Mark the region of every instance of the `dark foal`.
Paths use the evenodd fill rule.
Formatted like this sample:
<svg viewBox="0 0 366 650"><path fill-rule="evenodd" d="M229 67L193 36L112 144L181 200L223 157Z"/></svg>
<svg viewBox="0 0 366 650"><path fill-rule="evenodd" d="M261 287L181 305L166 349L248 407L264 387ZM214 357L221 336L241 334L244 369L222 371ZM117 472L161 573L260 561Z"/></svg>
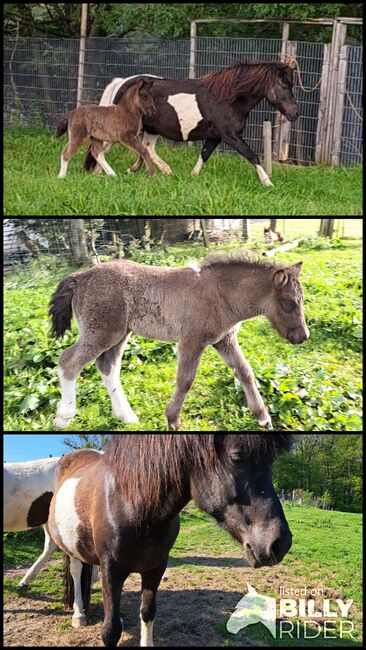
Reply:
<svg viewBox="0 0 366 650"><path fill-rule="evenodd" d="M194 381L200 358L206 347L211 344L235 373L243 386L250 411L255 415L260 426L272 429L271 419L257 388L253 372L241 351L237 337L237 331L242 321L261 314L265 315L280 334L290 342L296 344L304 342L309 336L303 309L303 294L299 280L301 262L289 267L279 266L272 263L252 260L245 256L219 256L210 256L206 262L173 269L148 266L125 260L104 263L87 271L72 274L61 282L52 299L50 308L54 335L61 336L70 327L73 309L80 328L80 339L60 355L59 368L62 397L57 409L55 425L59 429L67 426L76 412L76 379L81 370L94 359L110 396L115 415L125 422L134 423L138 421L126 398L120 382L120 369L122 356L131 332L150 338L179 343L179 360L175 392L166 410L169 427L174 430L178 429L183 402Z"/></svg>
<svg viewBox="0 0 366 650"><path fill-rule="evenodd" d="M154 175L154 166L147 148L143 145L138 136L142 126L142 117L154 114L156 109L151 93L153 80L140 79L128 87L124 95L119 102L115 105L105 107L89 105L81 106L73 110L59 122L56 134L58 138L67 130L69 141L61 155L61 166L58 178L66 177L68 163L70 159L87 139L91 140L90 150L104 171L109 175L116 176L114 171L105 159L103 142L119 143L131 149L139 154L145 163L150 176Z"/></svg>
<svg viewBox="0 0 366 650"><path fill-rule="evenodd" d="M200 434L169 435L165 434L113 434L103 456L93 452L79 451L63 457L59 464L56 492L51 504L49 524L53 539L70 557L70 568L75 580L74 621L86 621L80 586L80 562L101 566L104 609L102 636L105 647L116 647L124 628L120 616L120 604L123 585L130 573L140 573L142 580L141 620L141 647L153 646L153 629L156 610L156 595L168 563L170 551L179 533L179 513L192 498L202 510L213 516L219 523L242 547L244 557L252 568L277 565L291 548L292 536L272 482L271 471L274 456L291 448L292 436L288 434L256 434L252 435Z"/></svg>

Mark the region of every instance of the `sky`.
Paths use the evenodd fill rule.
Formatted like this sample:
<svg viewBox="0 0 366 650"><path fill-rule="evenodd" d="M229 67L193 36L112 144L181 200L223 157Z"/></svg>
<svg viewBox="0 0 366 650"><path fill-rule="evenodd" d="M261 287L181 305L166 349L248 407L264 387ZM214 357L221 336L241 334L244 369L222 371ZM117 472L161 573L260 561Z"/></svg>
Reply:
<svg viewBox="0 0 366 650"><path fill-rule="evenodd" d="M3 436L3 447L4 461L9 462L20 462L40 459L49 457L51 453L53 457L60 456L71 449L62 444L66 434L7 434Z"/></svg>

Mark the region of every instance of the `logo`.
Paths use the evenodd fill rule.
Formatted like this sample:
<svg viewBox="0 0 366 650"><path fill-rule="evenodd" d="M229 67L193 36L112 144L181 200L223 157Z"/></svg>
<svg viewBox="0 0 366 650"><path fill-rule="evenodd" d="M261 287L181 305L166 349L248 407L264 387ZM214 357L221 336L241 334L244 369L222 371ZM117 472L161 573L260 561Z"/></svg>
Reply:
<svg viewBox="0 0 366 650"><path fill-rule="evenodd" d="M249 626L260 622L267 628L274 638L282 638L289 637L296 640L300 638L311 639L317 638L322 634L324 639L334 639L335 622L339 622L339 637L342 639L346 637L353 639L354 623L349 620L350 610L354 600L344 601L340 599L333 599L325 598L321 589L292 589L280 588L280 600L259 594L252 586L248 584L248 593L239 601L233 614L227 623L227 631L234 635ZM316 607L315 597L323 597L323 605L322 610ZM276 628L277 613L280 620ZM301 621L290 620L300 617ZM293 598L284 598L285 595Z"/></svg>

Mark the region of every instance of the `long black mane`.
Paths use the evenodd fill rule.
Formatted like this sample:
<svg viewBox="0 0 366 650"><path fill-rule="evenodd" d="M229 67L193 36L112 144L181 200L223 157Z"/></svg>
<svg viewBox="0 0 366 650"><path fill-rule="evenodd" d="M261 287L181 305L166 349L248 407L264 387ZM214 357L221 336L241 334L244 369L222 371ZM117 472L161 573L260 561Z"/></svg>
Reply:
<svg viewBox="0 0 366 650"><path fill-rule="evenodd" d="M235 447L248 457L265 462L271 462L277 454L291 450L293 439L292 434L118 434L112 436L106 448L105 459L113 469L127 502L132 506L137 519L141 521L147 512L154 512L161 502L162 493L168 494L171 489L181 491L182 483L188 474L199 472L203 480L215 472L225 471L225 454L218 452L219 447L224 447L228 444Z"/></svg>

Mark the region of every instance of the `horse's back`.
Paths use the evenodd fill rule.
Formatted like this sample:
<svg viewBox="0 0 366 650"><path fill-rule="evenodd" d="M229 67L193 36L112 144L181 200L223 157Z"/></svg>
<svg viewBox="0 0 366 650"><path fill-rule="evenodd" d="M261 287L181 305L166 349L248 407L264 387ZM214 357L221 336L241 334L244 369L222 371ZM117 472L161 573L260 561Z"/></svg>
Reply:
<svg viewBox="0 0 366 650"><path fill-rule="evenodd" d="M73 474L77 472L80 468L81 470L100 460L102 456L101 452L94 450L84 449L82 450L78 450L66 455L59 460L57 467L57 473L56 477L57 485L57 489L60 485L60 483Z"/></svg>

